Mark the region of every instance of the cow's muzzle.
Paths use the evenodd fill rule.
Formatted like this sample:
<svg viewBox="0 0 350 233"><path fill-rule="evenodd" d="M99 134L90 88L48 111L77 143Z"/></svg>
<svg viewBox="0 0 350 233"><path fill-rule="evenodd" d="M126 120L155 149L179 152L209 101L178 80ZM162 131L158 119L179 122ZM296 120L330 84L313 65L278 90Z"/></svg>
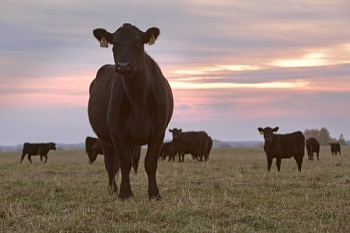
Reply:
<svg viewBox="0 0 350 233"><path fill-rule="evenodd" d="M127 73L131 71L131 62L121 61L123 62L117 62L116 66L117 70L116 71L122 74L125 73Z"/></svg>

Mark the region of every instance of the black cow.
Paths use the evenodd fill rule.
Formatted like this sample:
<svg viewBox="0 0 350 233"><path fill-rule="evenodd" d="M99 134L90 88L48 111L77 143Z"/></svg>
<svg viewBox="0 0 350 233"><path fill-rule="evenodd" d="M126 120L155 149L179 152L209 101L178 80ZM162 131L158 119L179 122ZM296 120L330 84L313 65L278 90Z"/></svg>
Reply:
<svg viewBox="0 0 350 233"><path fill-rule="evenodd" d="M168 161L176 159L175 158L175 156L177 153L175 146L175 144L171 141L167 142L163 142L160 154L160 159L165 160L167 156L168 157L169 157Z"/></svg>
<svg viewBox="0 0 350 233"><path fill-rule="evenodd" d="M157 38L160 32L158 28L151 28L144 32L130 24L125 24L113 33L108 32L104 29L94 29L93 34L99 40L102 47L112 44L115 65L104 65L98 71L96 77L91 83L89 92L90 96L88 106L89 121L101 144L105 155L105 167L108 173L109 186L114 192L118 190L115 179L120 163L121 173L121 183L118 197L123 200L132 196L129 174L132 164L132 152L135 147L148 144L145 160L145 168L148 178L148 194L150 199L161 200L156 179L157 162L167 126L172 116L173 110L173 95L169 84L156 63L144 50L144 43L153 44Z"/></svg>
<svg viewBox="0 0 350 233"><path fill-rule="evenodd" d="M314 153L316 153L317 159L318 161L319 159L320 144L319 143L315 138L312 137L306 140L306 147L308 155L308 159L312 161L313 161Z"/></svg>
<svg viewBox="0 0 350 233"><path fill-rule="evenodd" d="M178 161L183 162L184 160L184 155L186 154L190 154L196 159L200 161L203 161L203 156L206 162L207 158L208 160L210 150L208 150L208 145L207 147L208 141L210 144L210 140L208 140L208 136L209 137L207 133L203 131L194 131L182 132L182 129L179 129L175 128L173 129L169 129L173 136L173 138L172 142L174 143L176 150L180 157Z"/></svg>
<svg viewBox="0 0 350 233"><path fill-rule="evenodd" d="M97 138L90 137L88 136L85 141L85 148L86 154L87 154L89 159L89 163L92 164L96 159L98 155L99 154L103 155L103 150Z"/></svg>
<svg viewBox="0 0 350 233"><path fill-rule="evenodd" d="M88 138L87 136L85 145L86 151L86 152L88 155L89 159L89 163L92 164L96 159L98 154L104 155L103 150L97 138L89 137ZM132 162L132 166L136 174L137 172L139 163L141 152L141 146L137 146L136 148L135 146L132 156L133 160Z"/></svg>
<svg viewBox="0 0 350 233"><path fill-rule="evenodd" d="M40 155L40 159L42 163L43 160L43 157L45 157L45 159L44 163L46 163L48 158L47 155L50 150L56 150L56 144L52 142L48 143L29 143L25 142L23 146L23 149L21 158L20 162L21 164L26 154L28 154L28 159L32 164L31 157L32 156Z"/></svg>
<svg viewBox="0 0 350 233"><path fill-rule="evenodd" d="M335 155L337 155L338 152L340 156L341 154L341 148L339 143L337 142L335 143L329 143L331 148L331 152L332 156Z"/></svg>
<svg viewBox="0 0 350 233"><path fill-rule="evenodd" d="M281 159L294 157L296 161L299 171L301 171L304 154L305 140L304 135L299 131L293 133L285 134L273 134L278 131L279 127L272 128L268 127L264 128L259 127L258 130L264 137L265 142L264 145L264 150L266 154L268 165L268 171L270 171L271 166L273 158L276 158L276 164L278 171L280 171Z"/></svg>

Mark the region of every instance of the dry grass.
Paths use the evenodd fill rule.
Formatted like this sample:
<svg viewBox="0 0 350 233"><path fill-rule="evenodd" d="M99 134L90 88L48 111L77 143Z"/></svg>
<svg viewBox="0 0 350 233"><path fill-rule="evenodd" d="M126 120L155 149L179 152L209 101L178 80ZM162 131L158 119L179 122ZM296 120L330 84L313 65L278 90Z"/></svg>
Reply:
<svg viewBox="0 0 350 233"><path fill-rule="evenodd" d="M163 161L158 164L158 182L163 201L159 203L149 201L147 195L147 178L142 163L138 174L131 174L133 192L135 196L131 201L120 202L115 195L109 195L107 187L107 174L104 168L102 156L93 165L89 165L87 158L83 151L50 151L47 164L41 164L38 157L32 157L33 165L26 159L19 165L20 153L0 153L0 232L350 232L350 148L342 147L342 156L331 157L329 147L321 148L321 161L308 161L305 156L302 172L297 172L297 166L294 160L282 160L281 173L277 172L274 163L271 172L267 172L265 156L261 148L213 149L209 162L203 163L193 161L189 156L185 158L185 163Z"/></svg>

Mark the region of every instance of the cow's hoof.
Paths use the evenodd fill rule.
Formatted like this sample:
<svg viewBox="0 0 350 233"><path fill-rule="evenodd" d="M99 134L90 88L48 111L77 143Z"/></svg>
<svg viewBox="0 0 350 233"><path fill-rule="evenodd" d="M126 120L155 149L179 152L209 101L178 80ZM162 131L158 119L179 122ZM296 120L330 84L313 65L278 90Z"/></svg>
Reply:
<svg viewBox="0 0 350 233"><path fill-rule="evenodd" d="M128 192L123 192L121 191L118 196L121 201L129 200L130 199L134 196L132 191L131 191L127 193Z"/></svg>

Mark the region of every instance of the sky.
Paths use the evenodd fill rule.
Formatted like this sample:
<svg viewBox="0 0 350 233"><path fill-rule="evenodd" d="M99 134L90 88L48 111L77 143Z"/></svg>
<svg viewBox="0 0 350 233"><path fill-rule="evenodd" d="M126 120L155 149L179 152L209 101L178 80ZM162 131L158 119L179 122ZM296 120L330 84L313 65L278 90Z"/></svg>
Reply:
<svg viewBox="0 0 350 233"><path fill-rule="evenodd" d="M98 41L91 35L94 28L105 28L112 33L125 23L130 23L145 31L151 27L158 27L161 33L153 46L144 45L146 52L155 60L170 83L174 97L174 113L168 128L180 128L184 131L205 131L214 139L229 141L263 140L257 129L259 127L279 127L279 133L287 133L299 130L327 128L333 138L339 138L341 133L348 141L350 133L350 2L346 0L282 0L249 0L245 1L231 0L182 0L166 1L162 0L148 1L123 0L115 1L83 1L1 0L0 8L0 145L13 145L29 142L79 143L84 141L86 136L95 136L88 121L87 108L89 86L99 68L105 64L114 64L111 48L100 48ZM165 138L171 140L171 134L167 130Z"/></svg>

